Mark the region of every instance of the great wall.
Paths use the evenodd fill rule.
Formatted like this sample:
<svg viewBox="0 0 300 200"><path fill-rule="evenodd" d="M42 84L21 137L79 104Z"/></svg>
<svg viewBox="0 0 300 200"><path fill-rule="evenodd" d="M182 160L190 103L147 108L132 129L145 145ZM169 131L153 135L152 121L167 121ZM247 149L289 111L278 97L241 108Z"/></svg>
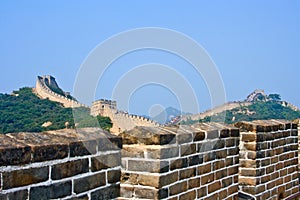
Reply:
<svg viewBox="0 0 300 200"><path fill-rule="evenodd" d="M91 114L109 116L115 119L124 120L123 129L118 126L113 134L97 128L67 129L37 133L20 133L0 134L0 200L36 200L60 199L67 200L101 200L114 199L118 200L141 199L157 199L180 200L198 199L209 200L277 200L282 199L291 200L300 198L299 188L300 144L298 139L300 135L299 120L292 121L278 120L260 120L248 122L243 121L232 125L211 122L191 125L161 126L150 120L118 111L116 101L99 100L94 102L91 108Z"/></svg>
<svg viewBox="0 0 300 200"><path fill-rule="evenodd" d="M136 127L130 131L125 131L117 136L96 128L89 128L73 130L68 129L38 133L16 133L0 135L0 199L37 200L59 199L70 200L102 200L115 199L119 200L138 199L153 199L186 200L192 199L215 200L241 200L252 199L260 200L299 199L298 142L298 131L296 123L282 120L263 120L248 122L240 122L233 126L216 123L205 123L188 126L148 127Z"/></svg>
<svg viewBox="0 0 300 200"><path fill-rule="evenodd" d="M155 127L160 126L158 123L150 119L141 116L135 115L130 114L123 112L117 110L117 105L116 101L114 101L101 99L94 102L93 103L91 107L91 115L95 116L99 115L108 117L112 120L113 126L110 131L114 133L119 133L124 131L133 129L136 126L140 126Z"/></svg>
<svg viewBox="0 0 300 200"><path fill-rule="evenodd" d="M61 103L65 107L86 107L86 105L82 104L75 100L73 100L64 96L60 94L58 94L51 90L48 84L50 84L54 85L58 87L54 77L47 75L49 76L39 76L37 77L36 86L34 89L34 93L36 93L40 98L44 99L48 98L49 100Z"/></svg>
<svg viewBox="0 0 300 200"><path fill-rule="evenodd" d="M95 116L99 115L106 117L110 117L111 121L112 121L113 125L111 132L117 133L134 128L136 126L147 126L156 127L160 125L158 123L150 119L141 116L133 115L123 112L117 111L117 106L115 101L101 99L94 102L91 108L91 115ZM49 75L45 76L37 76L36 86L34 89L34 91L39 97L44 99L48 98L49 100L61 103L65 107L89 107L75 100L70 99L65 96L56 93L47 85L53 85L53 87L59 88L56 82L54 77Z"/></svg>

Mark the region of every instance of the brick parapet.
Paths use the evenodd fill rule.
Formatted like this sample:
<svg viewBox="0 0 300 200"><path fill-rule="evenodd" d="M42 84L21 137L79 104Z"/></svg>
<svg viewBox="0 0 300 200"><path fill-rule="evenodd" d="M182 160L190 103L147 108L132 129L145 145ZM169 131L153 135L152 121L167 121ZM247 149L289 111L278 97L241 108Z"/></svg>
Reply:
<svg viewBox="0 0 300 200"><path fill-rule="evenodd" d="M44 81L45 80L41 77L39 76L37 77L36 86L34 92L39 96L44 99L48 98L49 100L57 102L62 103L64 107L87 107L86 105L82 104L76 100L70 99L62 95L56 93L51 90Z"/></svg>
<svg viewBox="0 0 300 200"><path fill-rule="evenodd" d="M234 125L241 129L240 146L240 159L239 178L240 190L254 196L258 199L275 199L286 198L294 194L298 193L298 142L298 137L297 124L282 120L257 120L259 121L245 122L239 122Z"/></svg>
<svg viewBox="0 0 300 200"><path fill-rule="evenodd" d="M214 123L208 123L191 126L167 127L138 127L121 135L123 139L122 162L121 195L123 199L133 198L146 199L217 199L233 199L237 198L238 191L239 141L239 130L233 127L223 125Z"/></svg>
<svg viewBox="0 0 300 200"><path fill-rule="evenodd" d="M109 199L118 197L120 189L121 161L121 152L122 145L121 138L112 135L99 129L89 128L88 129L68 130L52 131L41 133L18 133L14 134L0 135L0 182L1 186L0 195L0 199L75 199L80 197L82 199Z"/></svg>

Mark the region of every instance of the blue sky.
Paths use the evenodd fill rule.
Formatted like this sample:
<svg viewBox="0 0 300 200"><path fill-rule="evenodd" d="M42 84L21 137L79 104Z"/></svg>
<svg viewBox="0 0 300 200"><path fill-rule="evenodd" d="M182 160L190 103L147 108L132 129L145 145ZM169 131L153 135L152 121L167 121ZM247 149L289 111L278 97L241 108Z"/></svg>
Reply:
<svg viewBox="0 0 300 200"><path fill-rule="evenodd" d="M97 45L113 35L131 29L145 27L161 27L175 30L187 35L195 40L204 47L215 63L222 77L228 101L244 99L249 93L258 88L263 89L268 93L280 93L282 98L300 107L300 97L298 79L300 72L300 1L278 1L274 0L264 1L152 1L66 1L0 1L0 64L1 68L0 93L8 93L23 86L34 86L37 75L50 74L56 77L59 84L64 90L72 92L75 79L81 64L88 55ZM98 86L95 99L100 98L111 98L111 91L119 79L129 70L139 65L152 62L166 64L183 73L186 79L190 81L197 94L200 110L204 110L210 107L210 100L208 91L202 79L189 72L190 66L178 57L162 52L150 51L137 52L121 58L112 66ZM176 95L158 85L148 85L134 92L131 97L129 106L130 112L140 114L148 114L150 106L157 105L178 107L180 99L176 99Z"/></svg>

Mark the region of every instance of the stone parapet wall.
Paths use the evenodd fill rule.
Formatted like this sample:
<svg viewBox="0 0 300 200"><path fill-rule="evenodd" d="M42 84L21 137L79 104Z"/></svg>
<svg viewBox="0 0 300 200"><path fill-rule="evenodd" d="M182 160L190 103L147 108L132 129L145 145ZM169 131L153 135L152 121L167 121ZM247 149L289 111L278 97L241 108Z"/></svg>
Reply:
<svg viewBox="0 0 300 200"><path fill-rule="evenodd" d="M73 100L61 95L54 92L43 82L43 78L38 76L36 83L35 91L34 92L39 96L44 99L48 98L49 100L57 102L62 103L64 107L87 107L86 105L82 104L77 101Z"/></svg>
<svg viewBox="0 0 300 200"><path fill-rule="evenodd" d="M109 116L112 121L113 125L111 132L115 133L119 133L125 131L130 130L137 126L156 127L160 126L160 124L150 119L146 118L142 116L133 115L125 113L116 113Z"/></svg>
<svg viewBox="0 0 300 200"><path fill-rule="evenodd" d="M299 192L298 169L298 135L297 124L282 120L258 120L260 121L246 122L238 122L235 126L241 129L240 146L240 157L239 180L240 190L254 196L259 200L274 199L283 199L291 196Z"/></svg>
<svg viewBox="0 0 300 200"><path fill-rule="evenodd" d="M102 200L111 199L119 197L120 189L121 163L121 154L122 142L121 138L112 135L99 129L93 128L85 128L87 129L50 131L41 133L18 133L14 134L0 135L0 199L13 199L24 200L28 199L32 200L61 199L93 199Z"/></svg>
<svg viewBox="0 0 300 200"><path fill-rule="evenodd" d="M191 126L169 127L138 127L128 132L125 132L120 135L123 139L122 162L121 195L121 199L185 199L237 199L238 193L239 141L239 130L236 128L214 123L208 123Z"/></svg>

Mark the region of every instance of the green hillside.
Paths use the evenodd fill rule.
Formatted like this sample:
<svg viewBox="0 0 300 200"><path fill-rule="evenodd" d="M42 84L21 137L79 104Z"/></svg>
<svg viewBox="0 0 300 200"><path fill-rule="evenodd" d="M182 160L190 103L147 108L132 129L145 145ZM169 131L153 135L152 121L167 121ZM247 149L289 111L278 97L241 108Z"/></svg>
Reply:
<svg viewBox="0 0 300 200"><path fill-rule="evenodd" d="M240 121L264 120L269 119L280 119L293 120L299 118L300 118L300 111L296 111L288 107L281 105L279 101L273 100L275 101L257 101L255 102L251 105L247 106L243 106L230 110L224 111L218 114L211 116L205 117L205 118L198 121L190 120L183 121L182 124L191 124L199 122L207 122L211 121L212 116L214 120L215 121L223 121L222 119L225 113L225 123L230 124Z"/></svg>
<svg viewBox="0 0 300 200"><path fill-rule="evenodd" d="M54 130L66 128L66 122L68 122L68 128L74 128L74 122L72 108L65 108L59 103L51 101L47 99L40 99L32 92L32 88L25 87L17 91L14 91L12 95L6 94L0 94L0 133L21 132L37 132L49 130ZM89 115L89 108L80 107L82 108L76 108L74 112L79 113L80 117L79 118L78 127L96 127L99 123L102 128L108 130L112 125L110 119L106 117L93 117ZM47 122L51 122L51 124L46 127L42 127L42 125Z"/></svg>

